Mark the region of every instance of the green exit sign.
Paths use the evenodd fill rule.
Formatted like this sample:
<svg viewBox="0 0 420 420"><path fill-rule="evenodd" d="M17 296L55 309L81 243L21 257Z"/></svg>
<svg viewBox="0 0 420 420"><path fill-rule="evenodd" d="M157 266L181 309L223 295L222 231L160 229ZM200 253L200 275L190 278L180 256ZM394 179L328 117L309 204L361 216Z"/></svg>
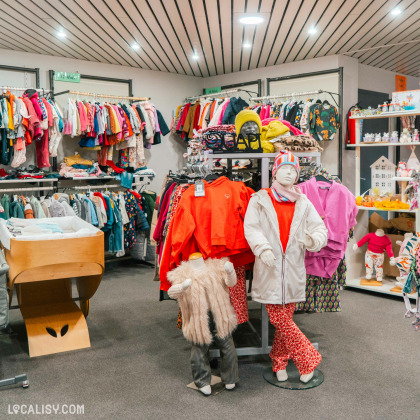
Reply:
<svg viewBox="0 0 420 420"><path fill-rule="evenodd" d="M80 83L80 74L78 73L59 72L55 72L54 75L54 80L56 81L71 82L76 83Z"/></svg>
<svg viewBox="0 0 420 420"><path fill-rule="evenodd" d="M205 94L211 94L218 93L222 91L221 87L215 87L211 88L206 88L205 90Z"/></svg>

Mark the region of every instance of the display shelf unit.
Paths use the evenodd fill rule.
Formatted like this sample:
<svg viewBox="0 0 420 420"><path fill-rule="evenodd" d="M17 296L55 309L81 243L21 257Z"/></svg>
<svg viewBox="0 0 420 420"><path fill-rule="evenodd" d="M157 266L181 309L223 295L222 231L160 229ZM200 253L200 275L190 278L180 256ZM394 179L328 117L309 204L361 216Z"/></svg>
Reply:
<svg viewBox="0 0 420 420"><path fill-rule="evenodd" d="M358 142L360 143L353 144L349 144L346 146L354 148L355 147L384 147L413 146L420 146L420 142L414 142L402 143L398 142L396 143L378 142L370 143Z"/></svg>
<svg viewBox="0 0 420 420"><path fill-rule="evenodd" d="M410 111L394 113L385 113L377 115L365 116L355 116L350 118L355 120L355 133L356 143L350 146L355 147L355 195L360 197L360 180L361 176L360 167L360 158L362 148L368 146L385 146L389 147L402 146L420 146L420 143L380 143L364 144L360 142L361 134L361 120L365 119L388 118L392 118L404 116L411 116L420 115L420 110L415 111ZM391 280L385 280L383 286L361 286L360 283L361 277L350 279L346 279L346 287L372 291L378 293L403 297L401 293L390 292L390 289L394 287L394 283L391 283ZM375 207L368 207L358 206L359 210L366 211L387 212L390 217L394 213L412 213L415 217L415 231L420 232L420 219L418 209L414 210L386 209L378 209ZM404 180L397 177L392 178L395 182Z"/></svg>
<svg viewBox="0 0 420 420"><path fill-rule="evenodd" d="M389 112L374 115L364 116L351 116L350 119L360 120L363 119L371 119L388 118L406 116L413 116L420 115L420 110L408 110L410 111L391 112L393 113Z"/></svg>
<svg viewBox="0 0 420 420"><path fill-rule="evenodd" d="M392 291L390 290L396 286L395 280L390 278L384 277L382 286L376 286L360 285L360 282L363 277L359 277L354 279L346 280L346 287L349 288L359 289L390 295L400 297L402 298L402 293ZM416 293L412 293L407 296L411 299L416 299Z"/></svg>
<svg viewBox="0 0 420 420"><path fill-rule="evenodd" d="M391 180L396 181L410 181L414 178L410 177L398 177L396 176L391 178L393 179Z"/></svg>
<svg viewBox="0 0 420 420"><path fill-rule="evenodd" d="M269 166L271 159L272 161L279 153L244 153L240 152L236 153L220 153L215 154L211 151L207 151L203 154L211 169L213 165L213 159L227 159L228 161L232 159L256 159L261 160L261 188L269 188L270 177ZM271 346L269 346L269 339L268 335L269 331L269 317L264 305L262 303L261 308L261 335L259 338L261 343L261 347L241 347L236 349L238 356L261 355L269 354L271 350ZM314 158L317 163L321 164L321 152L293 152L294 155L300 157L309 157ZM210 352L211 357L220 357L220 351L217 349L212 349ZM313 343L314 347L318 349L318 343ZM252 325L251 326L252 330L256 332Z"/></svg>

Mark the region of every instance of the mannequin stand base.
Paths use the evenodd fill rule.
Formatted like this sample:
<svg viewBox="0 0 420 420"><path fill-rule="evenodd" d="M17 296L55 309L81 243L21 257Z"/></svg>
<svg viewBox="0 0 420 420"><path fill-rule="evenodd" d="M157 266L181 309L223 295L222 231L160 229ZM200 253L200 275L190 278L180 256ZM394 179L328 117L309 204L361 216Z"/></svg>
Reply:
<svg viewBox="0 0 420 420"><path fill-rule="evenodd" d="M402 293L402 288L398 287L400 286L395 286L394 288L390 289L390 292Z"/></svg>
<svg viewBox="0 0 420 420"><path fill-rule="evenodd" d="M307 383L300 382L300 374L292 361L290 361L287 367L288 381L278 382L276 375L272 370L272 366L266 367L263 371L263 376L266 381L272 385L280 388L294 390L301 390L314 388L322 384L324 380L324 375L319 369L315 369L313 378Z"/></svg>
<svg viewBox="0 0 420 420"><path fill-rule="evenodd" d="M221 378L217 376L212 375L211 380L211 385L212 391L210 395L214 396L220 393L226 389L224 384L222 382ZM201 393L193 381L192 383L188 384L187 387L195 390Z"/></svg>
<svg viewBox="0 0 420 420"><path fill-rule="evenodd" d="M364 278L363 277L360 281L360 285L363 286L381 286L384 284L380 281L375 280L377 279L372 279L368 280Z"/></svg>

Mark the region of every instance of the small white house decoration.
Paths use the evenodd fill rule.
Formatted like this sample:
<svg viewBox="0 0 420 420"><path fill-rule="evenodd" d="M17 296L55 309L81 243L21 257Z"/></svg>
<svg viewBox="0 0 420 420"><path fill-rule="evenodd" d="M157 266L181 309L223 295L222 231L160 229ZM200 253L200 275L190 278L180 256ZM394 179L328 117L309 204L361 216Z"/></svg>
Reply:
<svg viewBox="0 0 420 420"><path fill-rule="evenodd" d="M395 176L396 170L396 165L394 164L384 156L382 156L371 165L371 188L379 188L380 194L385 194L390 193L395 194L395 181L391 180Z"/></svg>

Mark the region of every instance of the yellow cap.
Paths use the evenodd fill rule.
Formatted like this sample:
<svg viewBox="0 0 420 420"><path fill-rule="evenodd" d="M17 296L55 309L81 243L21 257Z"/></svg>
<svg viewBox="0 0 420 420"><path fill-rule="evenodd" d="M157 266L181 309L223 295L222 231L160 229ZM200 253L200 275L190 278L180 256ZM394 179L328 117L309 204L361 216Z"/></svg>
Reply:
<svg viewBox="0 0 420 420"><path fill-rule="evenodd" d="M261 133L262 129L262 127L261 120L259 116L255 111L246 109L247 110L243 110L238 113L235 119L235 126L236 134L239 135L242 127L244 123L251 121L252 121L258 124L259 129L259 133Z"/></svg>

